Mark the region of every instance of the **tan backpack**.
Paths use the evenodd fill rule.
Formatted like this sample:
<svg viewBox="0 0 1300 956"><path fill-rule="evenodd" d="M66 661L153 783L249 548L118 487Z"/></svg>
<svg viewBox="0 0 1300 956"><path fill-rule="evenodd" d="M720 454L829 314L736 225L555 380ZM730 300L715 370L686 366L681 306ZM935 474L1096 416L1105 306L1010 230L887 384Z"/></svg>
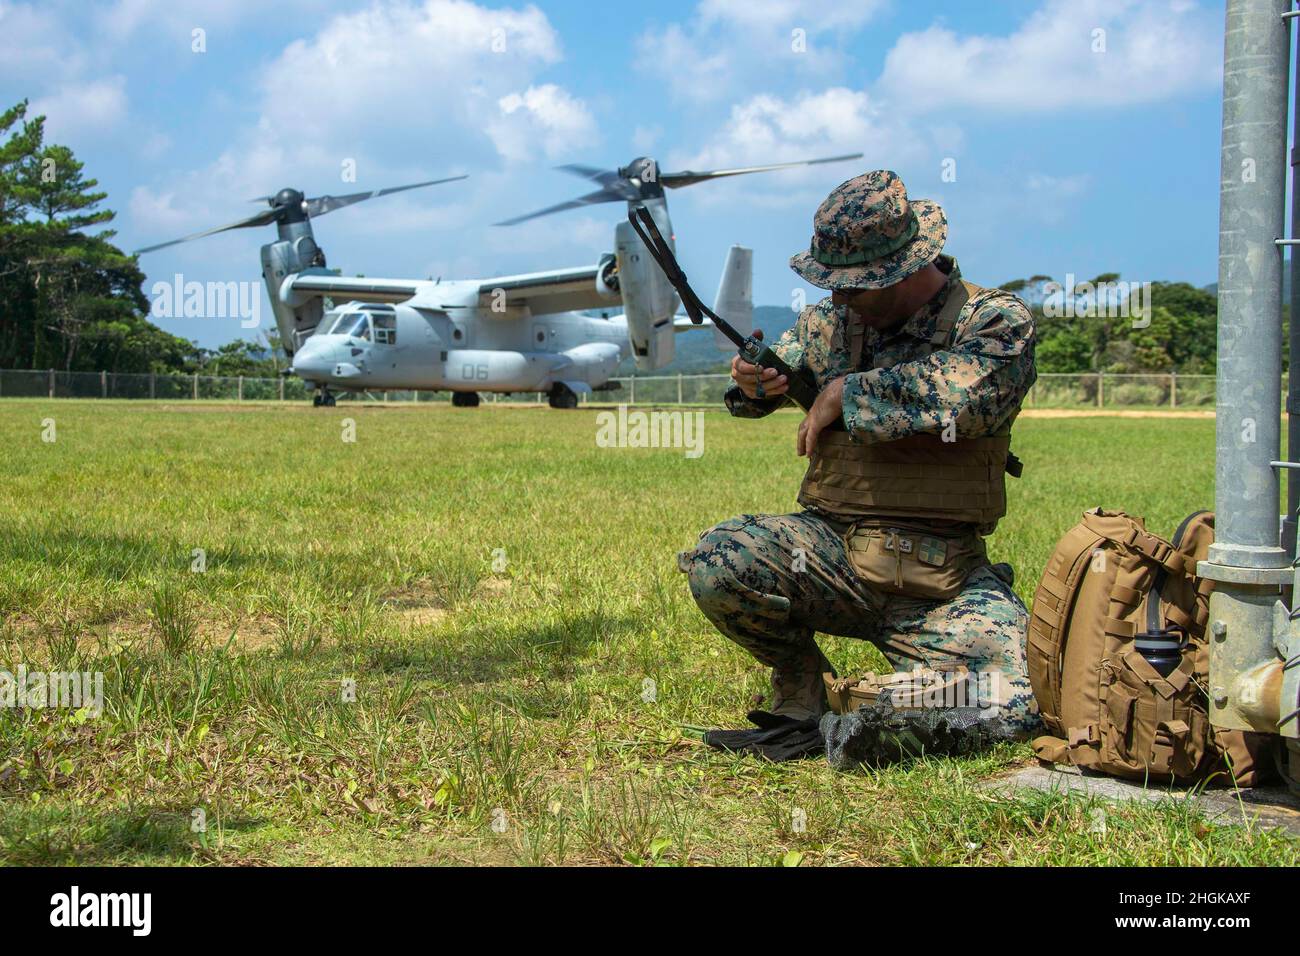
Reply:
<svg viewBox="0 0 1300 956"><path fill-rule="evenodd" d="M1097 508L1090 511L1058 543L1035 594L1028 636L1028 661L1032 686L1049 733L1032 744L1040 760L1073 765L1106 774L1155 782L1186 782L1224 773L1239 786L1253 786L1273 770L1269 735L1217 730L1209 724L1207 692L1209 661L1205 632L1212 582L1196 577L1196 562L1205 558L1214 537L1213 514L1197 511L1182 522L1171 542L1148 532L1142 519ZM1183 642L1177 665L1164 677L1141 652L1153 646L1151 636Z"/></svg>

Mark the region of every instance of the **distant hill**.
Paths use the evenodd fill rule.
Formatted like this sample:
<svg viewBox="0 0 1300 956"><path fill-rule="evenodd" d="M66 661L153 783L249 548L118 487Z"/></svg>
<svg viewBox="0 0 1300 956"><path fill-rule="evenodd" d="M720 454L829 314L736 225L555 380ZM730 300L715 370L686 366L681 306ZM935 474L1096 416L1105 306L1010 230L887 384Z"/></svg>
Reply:
<svg viewBox="0 0 1300 956"><path fill-rule="evenodd" d="M658 375L693 374L728 371L733 352L722 353L715 345L713 331L706 329L676 334L674 361L664 368L651 374ZM791 308L779 306L756 306L754 310L755 327L763 330L765 341L771 342L795 323L796 315ZM631 374L635 366L631 360L626 360L618 371L619 376Z"/></svg>

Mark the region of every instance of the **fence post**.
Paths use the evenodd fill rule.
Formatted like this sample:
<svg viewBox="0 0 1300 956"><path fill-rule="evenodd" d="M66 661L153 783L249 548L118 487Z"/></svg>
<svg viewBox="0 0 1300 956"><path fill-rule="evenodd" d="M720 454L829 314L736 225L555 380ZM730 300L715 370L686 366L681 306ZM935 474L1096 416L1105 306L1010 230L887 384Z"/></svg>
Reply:
<svg viewBox="0 0 1300 956"><path fill-rule="evenodd" d="M106 370L101 370L101 398L107 398L107 375Z"/></svg>
<svg viewBox="0 0 1300 956"><path fill-rule="evenodd" d="M197 400L199 396L199 376L197 372L195 372L193 378L193 385L192 396L194 400Z"/></svg>
<svg viewBox="0 0 1300 956"><path fill-rule="evenodd" d="M628 405L635 405L635 387L636 377L632 376L630 379L630 395Z"/></svg>
<svg viewBox="0 0 1300 956"><path fill-rule="evenodd" d="M151 400L156 398L156 373L151 370L149 377L149 395Z"/></svg>
<svg viewBox="0 0 1300 956"><path fill-rule="evenodd" d="M1170 405L1171 409L1175 409L1177 406L1177 375L1176 371L1172 371L1170 377Z"/></svg>
<svg viewBox="0 0 1300 956"><path fill-rule="evenodd" d="M284 399L285 379L284 376L279 376L279 399L282 403Z"/></svg>
<svg viewBox="0 0 1300 956"><path fill-rule="evenodd" d="M237 401L242 402L243 398L243 378L242 374L238 376L237 387Z"/></svg>
<svg viewBox="0 0 1300 956"><path fill-rule="evenodd" d="M677 377L677 405L683 405L683 377L680 372Z"/></svg>
<svg viewBox="0 0 1300 956"><path fill-rule="evenodd" d="M55 369L49 369L48 390L48 397L52 399L55 397Z"/></svg>
<svg viewBox="0 0 1300 956"><path fill-rule="evenodd" d="M1104 372L1099 371L1097 374L1098 383L1097 392L1097 406L1099 409L1104 407Z"/></svg>

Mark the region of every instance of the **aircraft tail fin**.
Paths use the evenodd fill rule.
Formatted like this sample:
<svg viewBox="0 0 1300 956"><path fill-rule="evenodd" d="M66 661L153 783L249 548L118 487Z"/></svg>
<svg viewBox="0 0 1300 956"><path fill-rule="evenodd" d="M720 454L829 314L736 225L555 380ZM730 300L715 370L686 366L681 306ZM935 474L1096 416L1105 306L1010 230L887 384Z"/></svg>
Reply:
<svg viewBox="0 0 1300 956"><path fill-rule="evenodd" d="M743 335L749 335L753 328L752 272L752 250L735 244L729 250L712 310L732 325ZM715 328L714 335L716 347L722 352L735 352L735 345Z"/></svg>

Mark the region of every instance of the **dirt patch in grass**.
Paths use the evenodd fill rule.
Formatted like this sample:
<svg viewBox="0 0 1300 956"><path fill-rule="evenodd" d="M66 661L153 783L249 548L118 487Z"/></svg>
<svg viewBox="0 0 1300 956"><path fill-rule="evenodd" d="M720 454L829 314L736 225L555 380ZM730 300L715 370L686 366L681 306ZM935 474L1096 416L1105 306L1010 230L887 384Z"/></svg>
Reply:
<svg viewBox="0 0 1300 956"><path fill-rule="evenodd" d="M508 577L490 576L480 580L474 591L474 598L489 600L504 597L512 590L512 582Z"/></svg>
<svg viewBox="0 0 1300 956"><path fill-rule="evenodd" d="M395 613L405 627L422 627L442 621L448 614L447 608L443 605L440 593L433 583L424 578L407 584L386 594L381 600L381 605Z"/></svg>

